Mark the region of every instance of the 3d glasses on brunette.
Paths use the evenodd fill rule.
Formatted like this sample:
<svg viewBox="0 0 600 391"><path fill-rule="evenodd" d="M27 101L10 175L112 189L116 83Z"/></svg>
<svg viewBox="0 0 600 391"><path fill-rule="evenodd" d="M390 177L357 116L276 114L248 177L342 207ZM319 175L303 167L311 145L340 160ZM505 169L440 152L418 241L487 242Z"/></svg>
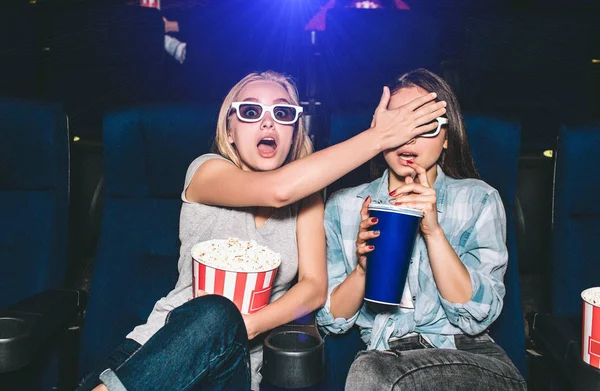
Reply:
<svg viewBox="0 0 600 391"><path fill-rule="evenodd" d="M424 137L429 138L436 137L440 132L442 126L448 124L448 118L439 117L434 120L437 121L437 125L436 129L433 130L419 135L419 137Z"/></svg>

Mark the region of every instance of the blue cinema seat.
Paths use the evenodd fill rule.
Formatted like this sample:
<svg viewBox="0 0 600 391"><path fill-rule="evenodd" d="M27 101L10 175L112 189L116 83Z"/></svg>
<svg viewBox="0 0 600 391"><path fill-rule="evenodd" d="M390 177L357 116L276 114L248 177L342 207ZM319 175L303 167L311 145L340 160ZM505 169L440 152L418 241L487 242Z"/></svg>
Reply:
<svg viewBox="0 0 600 391"><path fill-rule="evenodd" d="M525 377L526 372L525 351L525 337L519 280L519 272L515 231L516 192L518 161L520 150L520 124L490 117L478 116L466 116L465 121L470 145L476 165L482 179L498 190L504 203L507 216L507 245L509 253L509 262L505 278L506 294L502 313L490 328L490 333L497 343L503 347L515 365ZM325 335L326 385L327 389L343 389L348 369L356 353L364 347L357 329L353 328L350 332L343 336ZM348 115L332 116L331 128L332 142L340 142L352 136L370 123L372 113L353 113Z"/></svg>
<svg viewBox="0 0 600 391"><path fill-rule="evenodd" d="M179 216L181 205L180 197L187 168L194 158L208 151L216 126L218 107L177 106L155 106L112 113L105 117L103 128L106 192L99 244L92 279L89 302L83 328L79 358L79 379L91 371L99 361L111 352L135 326L145 321L155 302L173 288L177 279L177 263L179 255Z"/></svg>
<svg viewBox="0 0 600 391"><path fill-rule="evenodd" d="M499 191L504 204L507 220L507 246L509 254L508 266L504 280L506 291L503 310L500 316L491 326L490 332L495 341L502 346L517 368L526 376L525 344L525 336L521 295L515 226L516 228L517 202L516 192L518 173L518 163L521 141L521 129L519 124L501 119L483 116L465 116L465 122L469 141L476 167L482 179Z"/></svg>
<svg viewBox="0 0 600 391"><path fill-rule="evenodd" d="M0 390L48 390L56 381L57 356L46 338L60 330L59 324L67 318L56 317L56 322L50 321L45 317L49 312L68 313L73 308L64 306L56 290L64 287L67 264L67 237L69 190L69 151L67 119L60 107L33 102L0 99L0 266L1 272L0 291ZM18 330L10 326L11 322L19 325Z"/></svg>
<svg viewBox="0 0 600 391"><path fill-rule="evenodd" d="M563 126L559 134L555 164L554 211L552 239L552 313L559 315L580 315L582 307L580 294L583 290L591 287L600 286L600 266L597 241L600 236L600 204L597 199L600 189L600 167L597 160L600 149L600 125L591 126Z"/></svg>
<svg viewBox="0 0 600 391"><path fill-rule="evenodd" d="M58 107L30 102L0 99L0 261L3 276L0 280L0 309L45 289L61 288L64 282L67 262L67 235L69 188L69 156L67 118Z"/></svg>
<svg viewBox="0 0 600 391"><path fill-rule="evenodd" d="M563 126L559 132L555 161L551 271L552 314L536 313L531 328L532 339L542 354L545 365L552 367L552 382L562 385L564 389L588 390L598 389L600 382L600 371L582 361L582 305L581 292L587 288L600 286L600 265L598 261L597 241L600 234L600 208L595 198L600 191L600 170L596 161L600 144L600 124L584 126Z"/></svg>

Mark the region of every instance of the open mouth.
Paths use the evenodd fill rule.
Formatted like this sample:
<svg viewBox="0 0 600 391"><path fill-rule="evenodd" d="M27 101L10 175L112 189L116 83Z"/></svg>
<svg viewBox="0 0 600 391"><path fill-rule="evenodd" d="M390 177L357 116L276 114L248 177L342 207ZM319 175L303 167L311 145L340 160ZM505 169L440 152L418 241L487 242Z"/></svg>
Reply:
<svg viewBox="0 0 600 391"><path fill-rule="evenodd" d="M417 155L412 153L401 153L397 155L404 160L413 160L415 159Z"/></svg>
<svg viewBox="0 0 600 391"><path fill-rule="evenodd" d="M274 138L270 137L266 137L261 139L257 145L257 147L261 153L268 154L270 154L274 152L277 148L277 144Z"/></svg>

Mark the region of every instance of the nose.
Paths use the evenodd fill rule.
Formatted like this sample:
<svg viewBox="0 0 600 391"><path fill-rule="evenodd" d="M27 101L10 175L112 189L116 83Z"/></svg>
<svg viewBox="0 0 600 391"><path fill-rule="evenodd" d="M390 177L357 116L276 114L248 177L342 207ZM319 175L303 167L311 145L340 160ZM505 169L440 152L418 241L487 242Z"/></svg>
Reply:
<svg viewBox="0 0 600 391"><path fill-rule="evenodd" d="M416 138L417 137L413 138L404 144L407 145L411 145L416 143Z"/></svg>
<svg viewBox="0 0 600 391"><path fill-rule="evenodd" d="M270 112L266 112L261 122L261 128L270 128L274 127L274 121Z"/></svg>

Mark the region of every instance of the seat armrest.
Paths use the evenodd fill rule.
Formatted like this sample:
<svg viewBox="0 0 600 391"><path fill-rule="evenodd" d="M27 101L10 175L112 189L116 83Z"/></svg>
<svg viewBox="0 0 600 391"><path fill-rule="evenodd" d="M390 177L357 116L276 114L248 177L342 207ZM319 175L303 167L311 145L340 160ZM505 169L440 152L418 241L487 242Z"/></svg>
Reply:
<svg viewBox="0 0 600 391"><path fill-rule="evenodd" d="M543 352L547 352L552 359L552 364L569 383L569 389L584 390L598 389L600 382L600 370L586 363L582 359L581 336L582 331L581 324L581 316L566 316L547 314L536 314L532 325L531 334L535 343Z"/></svg>
<svg viewBox="0 0 600 391"><path fill-rule="evenodd" d="M265 338L263 352L263 366L262 371L264 380L268 386L274 386L279 388L294 389L314 386L322 381L324 374L324 342L317 328L315 314L309 314L290 323L278 327L270 331Z"/></svg>
<svg viewBox="0 0 600 391"><path fill-rule="evenodd" d="M61 331L66 330L85 306L87 295L85 291L73 290L49 290L31 296L5 309L0 309L0 373L14 371L26 366L33 360L39 348L47 342L50 337Z"/></svg>
<svg viewBox="0 0 600 391"><path fill-rule="evenodd" d="M549 353L555 360L564 361L571 345L579 343L581 339L581 317L566 316L536 313L531 328L531 334L536 344Z"/></svg>

